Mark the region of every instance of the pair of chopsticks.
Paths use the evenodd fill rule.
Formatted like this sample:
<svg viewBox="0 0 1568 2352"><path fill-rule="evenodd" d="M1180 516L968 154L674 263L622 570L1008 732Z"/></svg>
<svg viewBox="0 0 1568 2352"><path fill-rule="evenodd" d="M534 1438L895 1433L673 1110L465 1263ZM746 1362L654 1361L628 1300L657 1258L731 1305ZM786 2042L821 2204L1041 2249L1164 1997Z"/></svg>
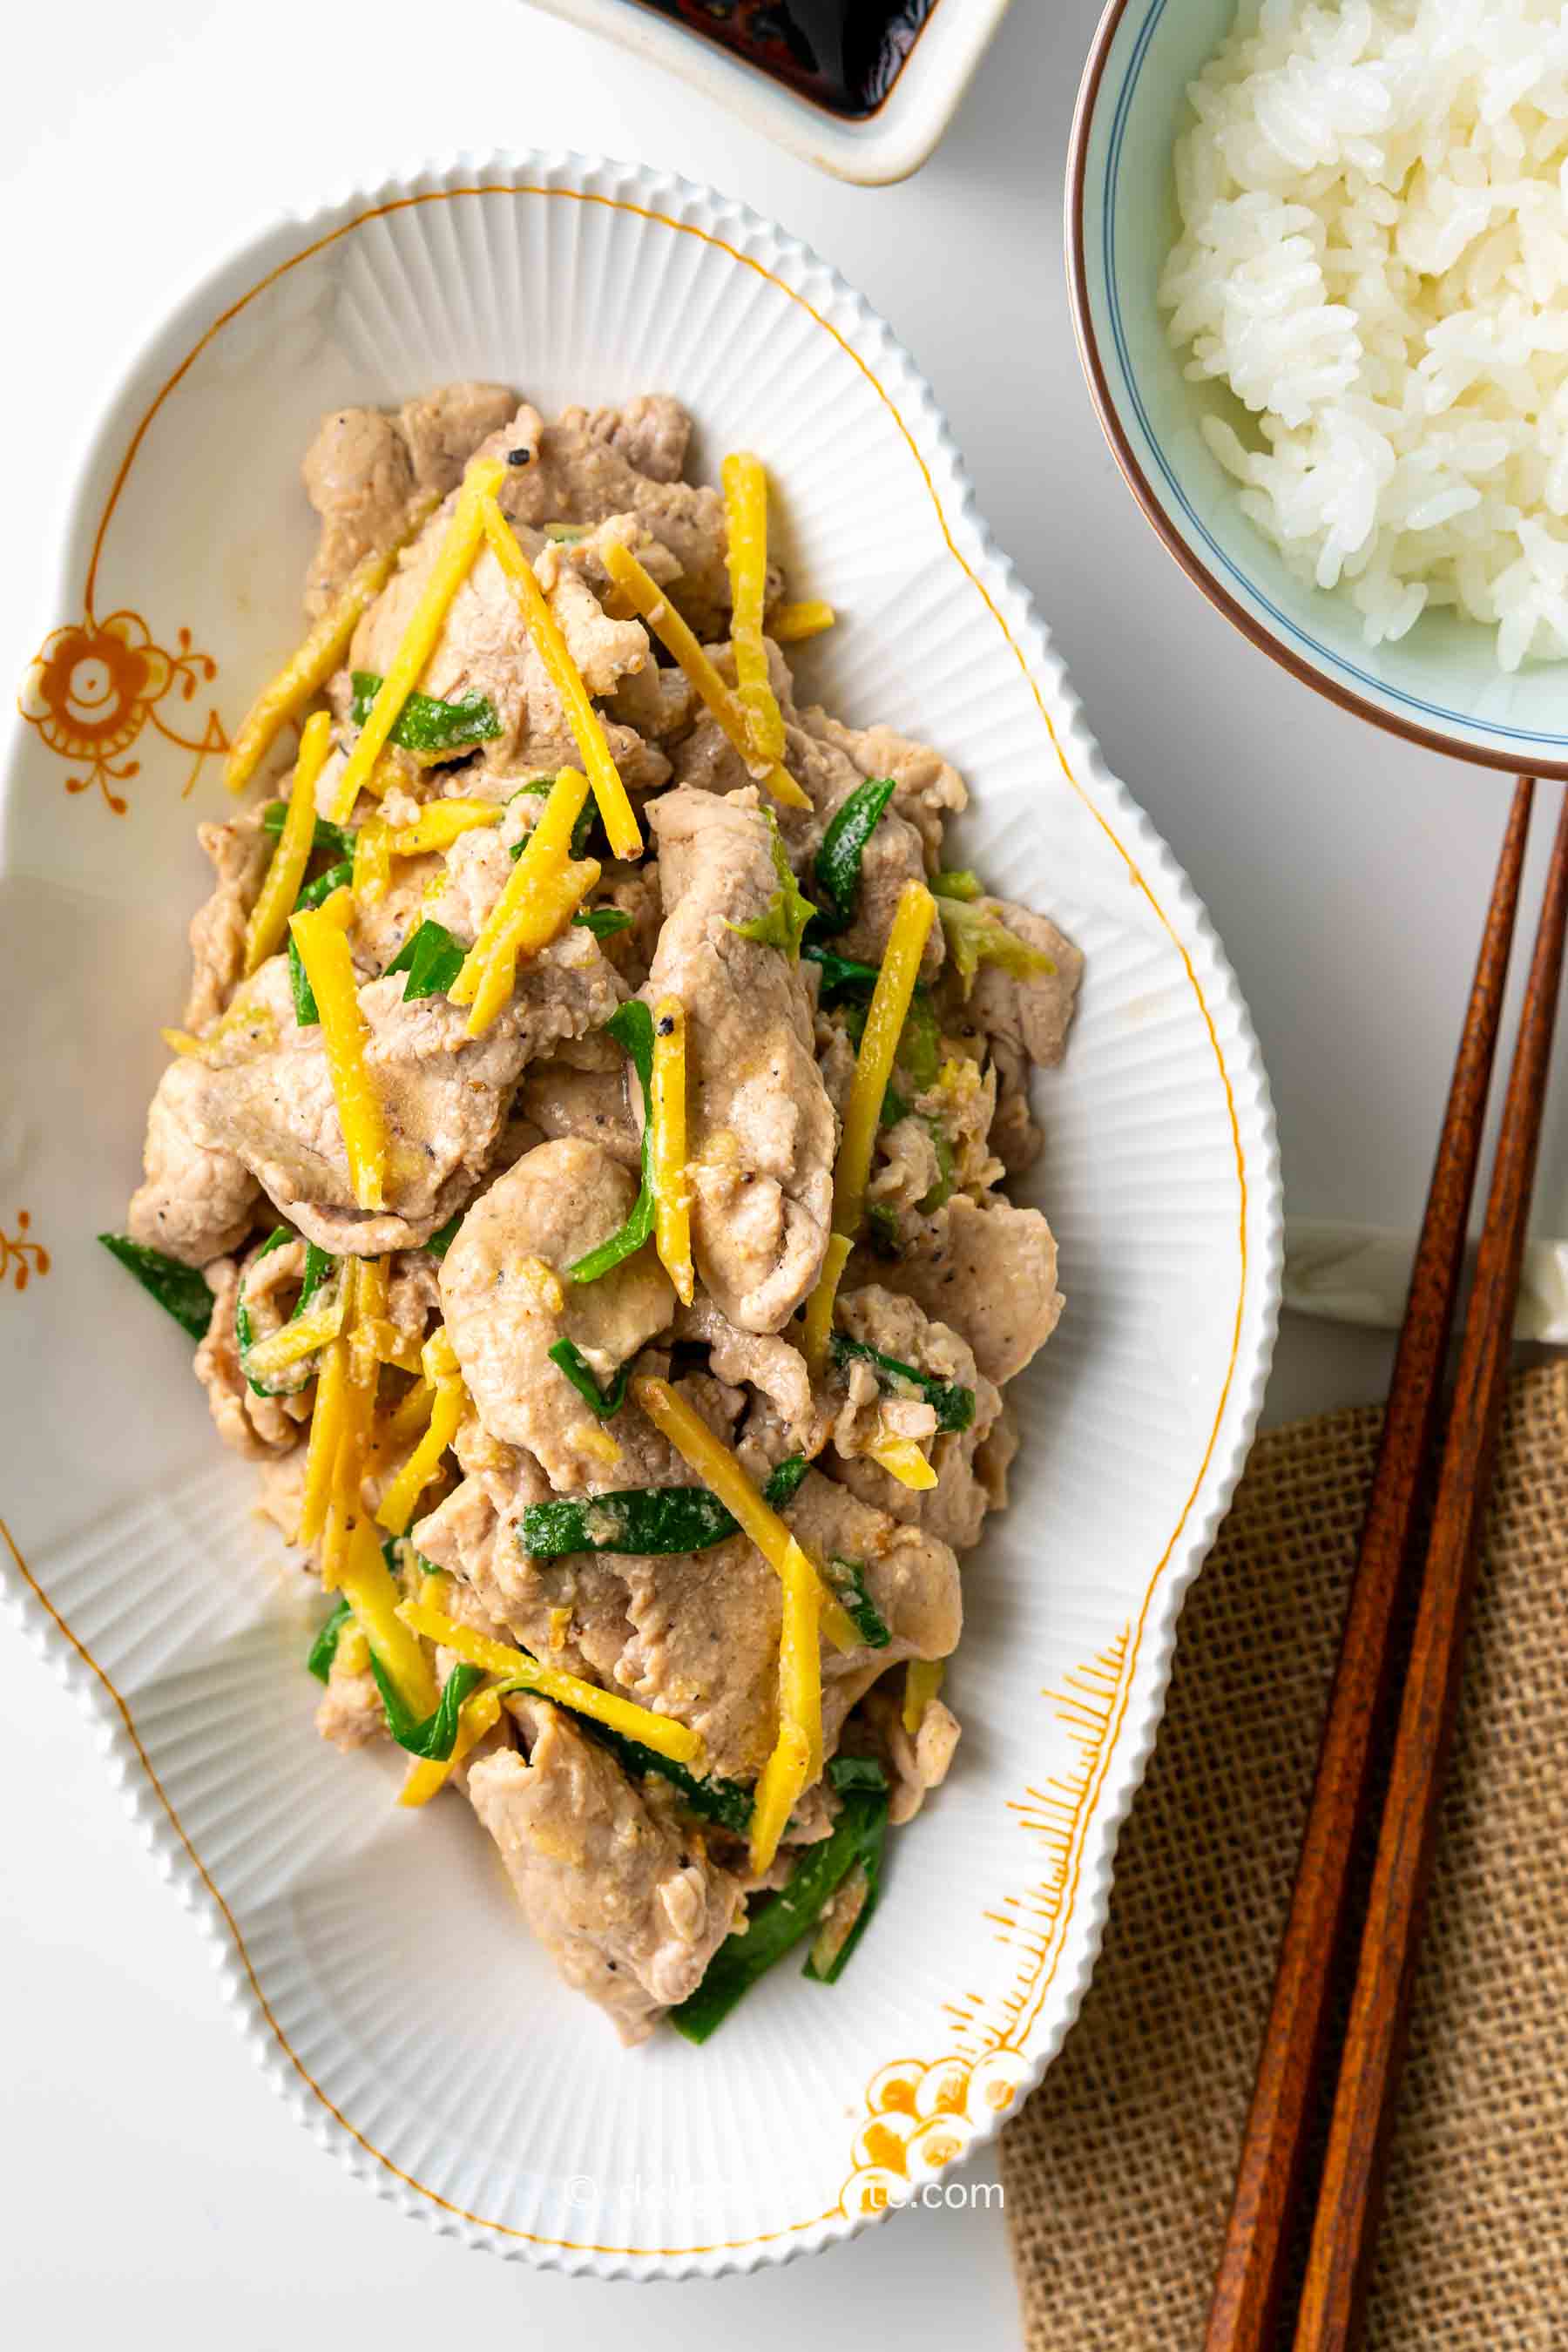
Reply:
<svg viewBox="0 0 1568 2352"><path fill-rule="evenodd" d="M1358 2340L1380 2209L1383 2161L1396 2095L1446 1765L1457 1711L1468 1610L1501 1416L1568 923L1568 796L1560 815L1504 1107L1488 1207L1441 1458L1366 1911L1293 2338L1281 2329L1283 2288L1296 2232L1337 1959L1343 1948L1352 1860L1372 1821L1373 1770L1392 1706L1395 1631L1416 1517L1436 1452L1441 1395L1521 887L1534 782L1518 782L1486 922L1421 1234L1229 2221L1204 2352L1335 2351Z"/></svg>

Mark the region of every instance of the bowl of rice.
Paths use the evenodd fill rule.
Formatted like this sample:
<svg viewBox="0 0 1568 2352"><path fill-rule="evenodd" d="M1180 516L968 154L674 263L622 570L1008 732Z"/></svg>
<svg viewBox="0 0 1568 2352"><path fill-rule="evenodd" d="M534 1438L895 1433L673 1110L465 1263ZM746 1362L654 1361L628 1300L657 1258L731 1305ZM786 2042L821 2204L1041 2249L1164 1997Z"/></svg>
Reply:
<svg viewBox="0 0 1568 2352"><path fill-rule="evenodd" d="M1100 419L1123 473L1173 555L1226 615L1298 677L1343 705L1409 739L1494 766L1568 779L1568 9L1550 0L1110 0L1085 68L1068 163L1068 266L1080 352Z"/></svg>

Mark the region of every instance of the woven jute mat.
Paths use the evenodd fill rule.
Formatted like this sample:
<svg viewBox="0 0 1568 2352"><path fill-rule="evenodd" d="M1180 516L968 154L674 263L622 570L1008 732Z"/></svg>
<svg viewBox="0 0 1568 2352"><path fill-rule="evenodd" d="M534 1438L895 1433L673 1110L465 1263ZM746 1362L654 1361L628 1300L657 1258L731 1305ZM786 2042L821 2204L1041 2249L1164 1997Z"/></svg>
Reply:
<svg viewBox="0 0 1568 2352"><path fill-rule="evenodd" d="M1002 2144L1006 2199L1029 2352L1184 2352L1201 2344L1378 1432L1379 1413L1355 1409L1262 1437L1214 1552L1186 1602L1160 1741L1118 1848L1114 1897L1095 1979L1065 2050ZM1519 1375L1512 1387L1477 1599L1373 2284L1367 2341L1374 2352L1544 2352L1568 2347L1568 1364Z"/></svg>

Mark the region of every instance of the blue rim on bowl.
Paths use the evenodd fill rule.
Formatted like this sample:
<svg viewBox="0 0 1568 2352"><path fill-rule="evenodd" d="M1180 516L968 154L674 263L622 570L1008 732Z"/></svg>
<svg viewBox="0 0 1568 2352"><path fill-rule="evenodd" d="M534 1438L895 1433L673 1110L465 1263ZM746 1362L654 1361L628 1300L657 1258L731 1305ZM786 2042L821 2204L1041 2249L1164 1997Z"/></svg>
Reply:
<svg viewBox="0 0 1568 2352"><path fill-rule="evenodd" d="M1174 236L1167 159L1184 89L1234 16L1234 0L1215 0L1213 7L1170 10L1169 0L1109 0L1085 65L1068 148L1065 215L1067 266L1075 335L1100 423L1123 476L1168 551L1221 614L1296 677L1342 708L1412 742L1490 767L1568 780L1568 727L1522 723L1530 710L1555 699L1547 664L1510 677L1495 667L1479 625L1436 614L1418 623L1414 640L1373 650L1357 643L1353 617L1337 597L1299 584L1247 520L1189 421L1204 397L1184 383L1180 359L1166 345L1149 273L1134 283L1129 252L1163 201ZM1478 681L1475 707L1463 709L1426 688L1427 678L1458 678L1467 667ZM1149 173L1163 168L1166 184L1152 206Z"/></svg>

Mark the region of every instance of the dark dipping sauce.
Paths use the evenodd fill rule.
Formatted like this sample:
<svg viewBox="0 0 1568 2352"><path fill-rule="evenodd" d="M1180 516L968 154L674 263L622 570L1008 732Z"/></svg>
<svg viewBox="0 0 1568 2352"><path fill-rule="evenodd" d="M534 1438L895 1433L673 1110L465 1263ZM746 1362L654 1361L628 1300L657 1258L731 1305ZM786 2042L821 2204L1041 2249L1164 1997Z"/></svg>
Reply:
<svg viewBox="0 0 1568 2352"><path fill-rule="evenodd" d="M874 113L886 99L920 32L933 13L939 0L636 0L725 47L795 90L841 115L862 118Z"/></svg>

